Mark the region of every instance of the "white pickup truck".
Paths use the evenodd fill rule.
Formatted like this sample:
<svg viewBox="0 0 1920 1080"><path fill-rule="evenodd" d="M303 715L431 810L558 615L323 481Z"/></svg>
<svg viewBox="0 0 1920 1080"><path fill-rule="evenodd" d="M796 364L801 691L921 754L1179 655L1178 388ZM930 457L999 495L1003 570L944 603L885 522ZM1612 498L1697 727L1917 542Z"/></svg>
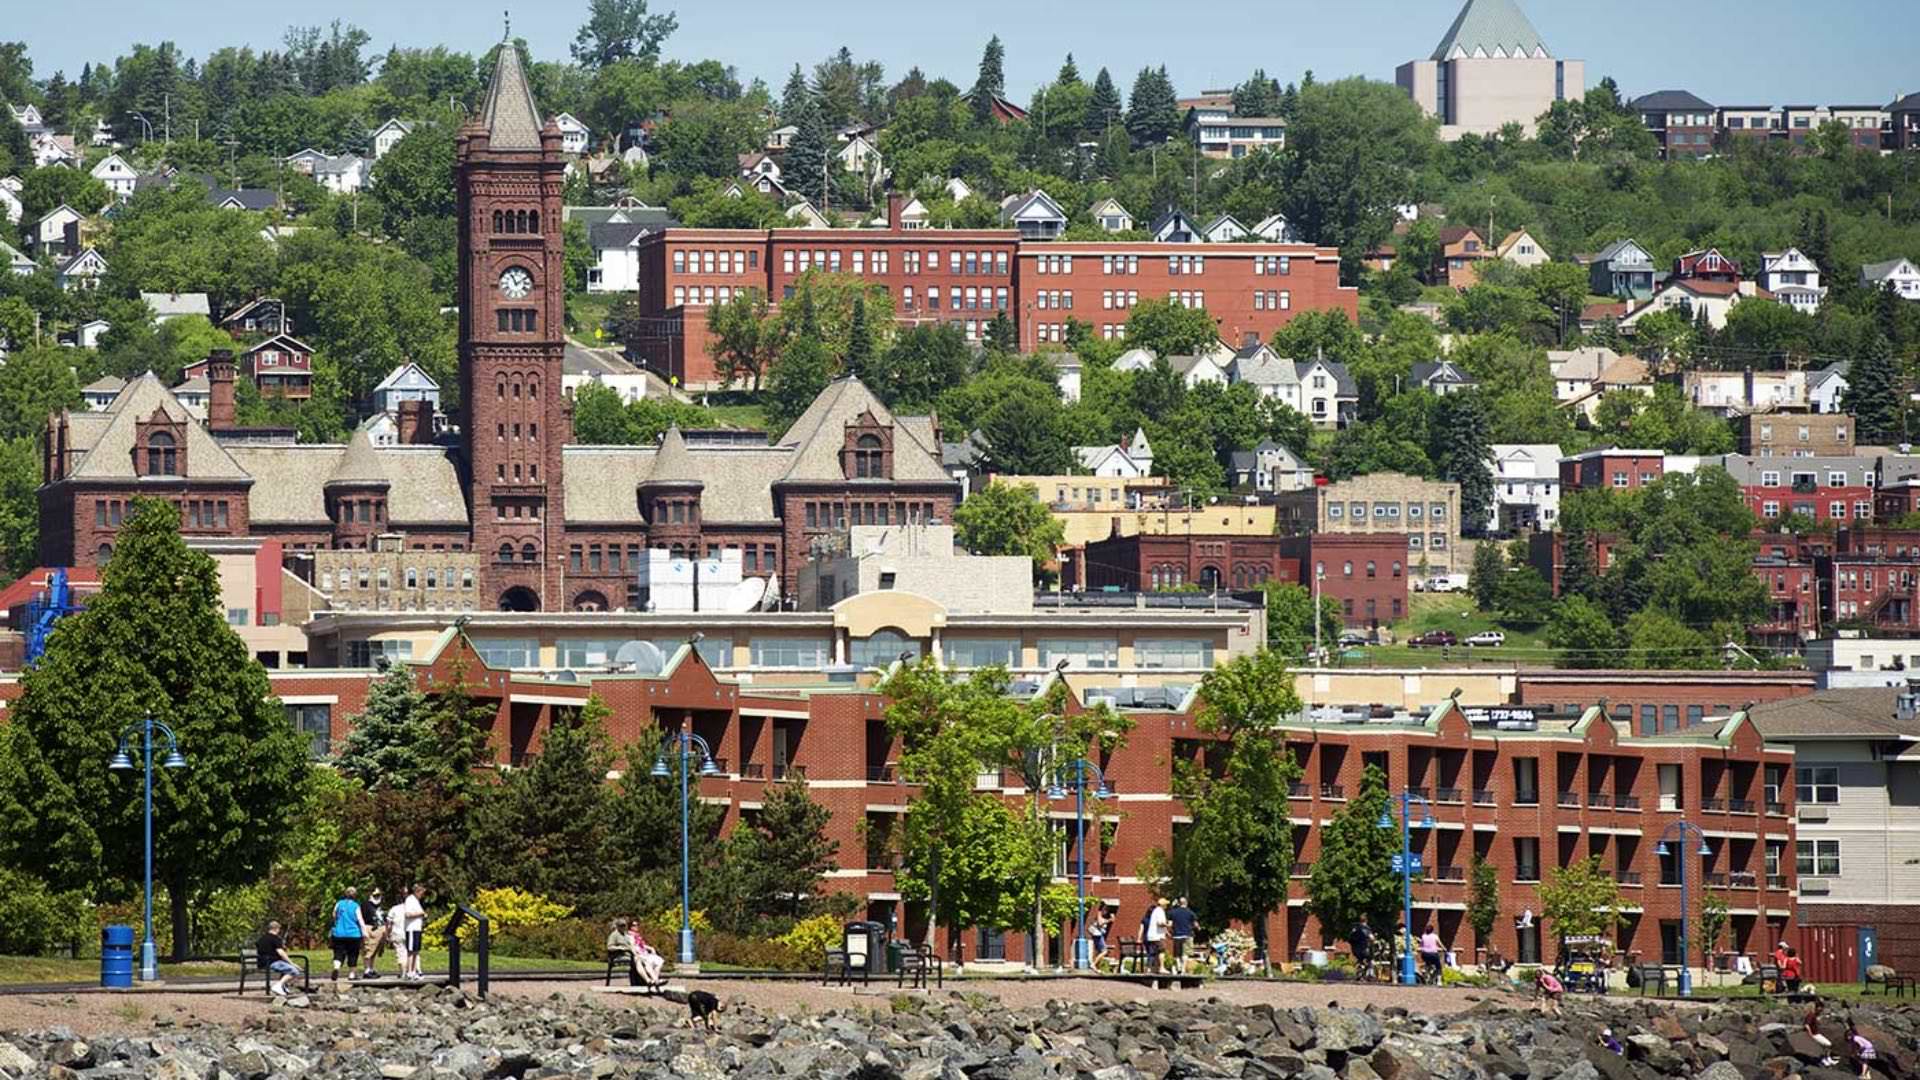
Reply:
<svg viewBox="0 0 1920 1080"><path fill-rule="evenodd" d="M1438 593L1464 591L1468 586L1468 575L1463 573L1432 574L1423 581L1417 579L1413 582L1415 591L1421 591Z"/></svg>

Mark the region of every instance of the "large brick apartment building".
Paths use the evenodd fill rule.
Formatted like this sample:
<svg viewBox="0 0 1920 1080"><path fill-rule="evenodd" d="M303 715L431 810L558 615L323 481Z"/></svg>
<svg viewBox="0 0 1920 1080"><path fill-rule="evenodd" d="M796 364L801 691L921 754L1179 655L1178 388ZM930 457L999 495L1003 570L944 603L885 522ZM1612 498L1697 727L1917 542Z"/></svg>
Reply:
<svg viewBox="0 0 1920 1080"><path fill-rule="evenodd" d="M1088 325L1105 338L1120 337L1132 308L1144 300L1168 298L1213 314L1221 338L1237 346L1250 339L1267 340L1302 310L1339 310L1357 319L1358 290L1340 284L1338 249L1302 244L1242 243L1204 244L1024 240L1015 229L955 230L905 228L897 195L890 198L886 229L663 229L639 241L638 301L648 321L643 339L630 345L638 360L684 386L707 389L720 383L709 348L708 311L746 289L758 289L776 306L791 294L801 276L816 270L853 275L886 287L900 324L954 322L972 340L981 340L997 314L1008 315L1023 350L1064 341L1069 319Z"/></svg>

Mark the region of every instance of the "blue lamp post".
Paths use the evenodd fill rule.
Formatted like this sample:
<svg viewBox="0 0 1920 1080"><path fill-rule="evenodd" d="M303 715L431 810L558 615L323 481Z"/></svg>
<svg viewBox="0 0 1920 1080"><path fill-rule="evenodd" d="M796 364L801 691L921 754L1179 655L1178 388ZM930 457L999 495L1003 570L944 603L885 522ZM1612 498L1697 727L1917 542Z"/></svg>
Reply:
<svg viewBox="0 0 1920 1080"><path fill-rule="evenodd" d="M1679 922L1680 967L1679 978L1679 992L1682 997L1691 996L1692 984L1691 979L1688 924L1691 911L1688 896L1689 892L1687 867L1692 853L1704 858L1711 856L1712 850L1702 829L1690 822L1683 819L1674 821L1663 830L1655 849L1656 855L1662 857L1674 856L1677 862L1681 903L1681 916ZM1690 834L1700 842L1696 852L1687 851L1686 844ZM1678 842L1669 846L1670 836Z"/></svg>
<svg viewBox="0 0 1920 1080"><path fill-rule="evenodd" d="M1413 946L1412 929L1411 885L1415 863L1411 851L1412 807L1418 803L1423 809L1422 828L1433 829L1435 822L1431 814L1431 805L1425 797L1412 792L1403 792L1396 797L1400 804L1400 825L1402 836L1402 846L1399 868L1403 884L1403 935L1401 965L1401 981L1403 985L1417 985L1418 975ZM1389 812L1384 809L1376 825L1382 829L1392 829L1394 824Z"/></svg>
<svg viewBox="0 0 1920 1080"><path fill-rule="evenodd" d="M142 946L140 977L142 981L156 981L158 977L152 906L154 849L153 840L153 798L154 734L157 729L164 737L167 752L161 766L170 769L185 768L187 761L178 749L176 735L169 726L154 719L150 713L141 720L127 726L118 737L116 751L107 763L109 770L119 772L131 771L134 766L129 750L129 739L137 730L140 740L139 750L144 774L144 938Z"/></svg>
<svg viewBox="0 0 1920 1080"><path fill-rule="evenodd" d="M1066 796L1066 786L1062 781L1070 780L1075 796L1078 905L1077 924L1078 929L1074 949L1074 966L1076 970L1086 970L1092 967L1091 944L1087 932L1087 866L1085 842L1085 803L1090 776L1095 785L1094 795L1098 800L1110 797L1111 791L1099 766L1084 758L1078 758L1060 766L1047 794L1050 799L1060 799Z"/></svg>
<svg viewBox="0 0 1920 1080"><path fill-rule="evenodd" d="M656 778L667 778L671 771L668 762L669 752L676 753L679 759L680 794L681 798L682 923L679 934L678 960L682 964L694 964L694 934L690 917L690 853L689 830L690 807L689 776L696 749L700 760L699 772L702 777L721 775L712 757L708 744L698 735L683 728L668 736L669 743L661 748L650 774Z"/></svg>

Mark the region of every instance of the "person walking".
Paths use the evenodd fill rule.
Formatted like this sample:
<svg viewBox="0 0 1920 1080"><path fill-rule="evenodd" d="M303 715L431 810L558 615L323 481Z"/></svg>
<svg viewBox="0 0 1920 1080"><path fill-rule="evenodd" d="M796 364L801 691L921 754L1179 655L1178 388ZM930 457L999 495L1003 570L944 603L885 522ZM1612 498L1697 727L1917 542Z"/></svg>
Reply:
<svg viewBox="0 0 1920 1080"><path fill-rule="evenodd" d="M355 886L347 886L333 908L330 930L330 943L332 951L331 980L336 986L344 963L350 981L356 978L368 929L363 917Z"/></svg>
<svg viewBox="0 0 1920 1080"><path fill-rule="evenodd" d="M406 978L410 969L411 954L405 932L406 902L411 897L403 892L401 900L396 902L388 911L386 920L387 930L387 937L392 947L398 968L397 975L402 978Z"/></svg>
<svg viewBox="0 0 1920 1080"><path fill-rule="evenodd" d="M1441 985L1442 964L1441 959L1442 945L1435 926L1430 923L1419 938L1419 950L1423 964L1432 985Z"/></svg>
<svg viewBox="0 0 1920 1080"><path fill-rule="evenodd" d="M1153 969L1156 973L1164 970L1165 951L1169 947L1168 940L1169 925L1167 908L1169 901L1165 898L1161 898L1150 906L1143 922L1143 944L1153 963Z"/></svg>
<svg viewBox="0 0 1920 1080"><path fill-rule="evenodd" d="M1193 942L1197 920L1197 915L1189 908L1187 897L1181 896L1168 913L1169 935L1174 967L1177 972L1184 974L1187 969L1187 954Z"/></svg>
<svg viewBox="0 0 1920 1080"><path fill-rule="evenodd" d="M415 882L402 905L403 928L408 956L407 965L403 973L406 978L418 980L423 977L420 968L425 922L425 912L423 900L426 888L423 882Z"/></svg>
<svg viewBox="0 0 1920 1080"><path fill-rule="evenodd" d="M364 943L364 968L361 978L372 978L376 976L376 960L386 946L389 934L387 917L388 913L383 903L382 889L374 885L362 906L362 918L368 929L368 934Z"/></svg>
<svg viewBox="0 0 1920 1080"><path fill-rule="evenodd" d="M1089 948L1089 963L1093 970L1098 970L1107 950L1107 938L1112 919L1104 904L1099 904L1092 910L1087 926L1087 932L1090 943Z"/></svg>
<svg viewBox="0 0 1920 1080"><path fill-rule="evenodd" d="M267 973L270 979L269 988L274 997L287 998L287 981L299 972L286 949L282 933L282 924L277 920L269 920L265 931L256 942L256 963L259 969Z"/></svg>
<svg viewBox="0 0 1920 1080"><path fill-rule="evenodd" d="M1375 977L1373 952L1374 948L1375 936L1366 916L1362 914L1351 929L1347 939L1353 956L1357 980L1370 983Z"/></svg>

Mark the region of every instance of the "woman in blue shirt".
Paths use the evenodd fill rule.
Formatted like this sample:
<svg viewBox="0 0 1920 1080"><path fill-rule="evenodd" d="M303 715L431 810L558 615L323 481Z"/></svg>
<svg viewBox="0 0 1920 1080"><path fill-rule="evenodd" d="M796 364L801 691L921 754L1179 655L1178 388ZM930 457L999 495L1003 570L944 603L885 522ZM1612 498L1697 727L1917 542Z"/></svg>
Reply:
<svg viewBox="0 0 1920 1080"><path fill-rule="evenodd" d="M337 983L342 965L347 967L350 981L356 977L362 948L367 932L355 887L348 886L333 908L330 932L333 957L332 980Z"/></svg>

